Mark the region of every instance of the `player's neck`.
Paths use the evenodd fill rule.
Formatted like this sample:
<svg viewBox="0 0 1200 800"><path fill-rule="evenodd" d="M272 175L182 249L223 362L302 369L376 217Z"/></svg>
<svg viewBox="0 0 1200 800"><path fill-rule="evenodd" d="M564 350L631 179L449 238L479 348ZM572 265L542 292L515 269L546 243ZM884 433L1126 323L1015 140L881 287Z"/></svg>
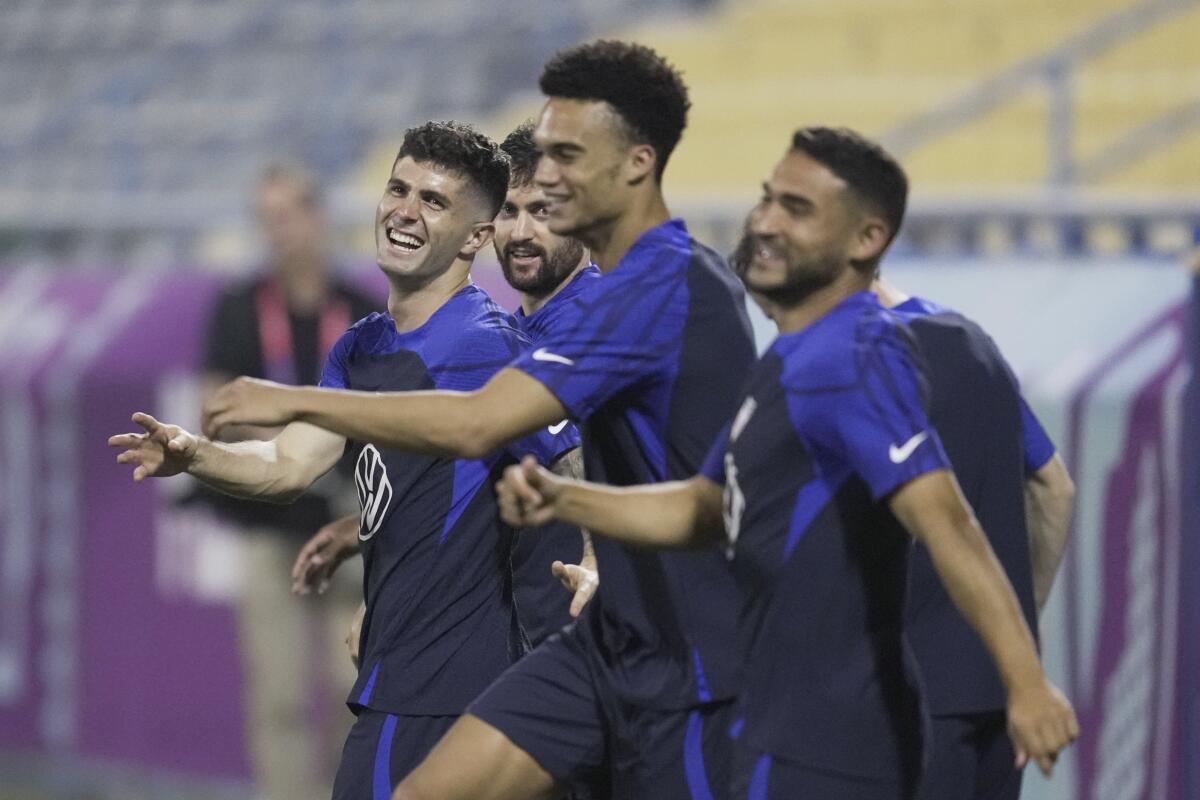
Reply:
<svg viewBox="0 0 1200 800"><path fill-rule="evenodd" d="M615 267L638 239L647 231L670 219L670 213L660 192L656 189L639 195L622 215L608 225L593 232L586 243L592 253L592 259L602 271L608 272Z"/></svg>
<svg viewBox="0 0 1200 800"><path fill-rule="evenodd" d="M419 282L396 276L389 276L390 287L387 308L398 332L405 333L419 328L454 295L470 283L470 271L452 268L425 281Z"/></svg>
<svg viewBox="0 0 1200 800"><path fill-rule="evenodd" d="M869 277L865 277L853 269L846 269L831 283L811 293L802 302L789 306L764 304L764 311L775 322L781 334L789 334L801 331L822 318L849 296L867 290L870 285Z"/></svg>
<svg viewBox="0 0 1200 800"><path fill-rule="evenodd" d="M879 299L881 304L886 308L894 308L910 299L911 297L881 277L878 277L872 282L871 289Z"/></svg>
<svg viewBox="0 0 1200 800"><path fill-rule="evenodd" d="M581 260L571 272L550 292L543 296L534 295L519 291L521 310L527 318L543 308L569 284L573 281L580 271L587 267L591 262L590 253L585 250Z"/></svg>
<svg viewBox="0 0 1200 800"><path fill-rule="evenodd" d="M282 291L289 311L300 316L309 316L317 313L323 304L327 293L328 280L323 263L310 263L306 264L293 264L288 268L275 270L275 280Z"/></svg>

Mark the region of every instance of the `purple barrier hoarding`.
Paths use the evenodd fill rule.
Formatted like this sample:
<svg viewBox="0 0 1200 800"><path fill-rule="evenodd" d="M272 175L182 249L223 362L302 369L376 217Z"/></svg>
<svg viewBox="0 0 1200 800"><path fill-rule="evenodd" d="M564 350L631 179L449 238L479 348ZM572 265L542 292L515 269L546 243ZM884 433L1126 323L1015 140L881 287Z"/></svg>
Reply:
<svg viewBox="0 0 1200 800"><path fill-rule="evenodd" d="M159 271L70 273L24 269L0 275L0 654L0 751L90 760L225 780L247 779L236 628L230 607L220 594L190 590L197 552L179 544L190 523L171 510L169 480L135 485L106 444L107 435L136 428L128 419L135 409L159 413L170 386L192 391L208 313L221 281L211 277ZM494 270L482 269L477 281L510 308L515 296ZM361 269L362 282L382 298L380 275Z"/></svg>
<svg viewBox="0 0 1200 800"><path fill-rule="evenodd" d="M170 480L135 486L104 443L108 433L130 429L129 413L143 408L177 420L178 397L188 392L216 279L164 273L60 274L25 270L0 274L0 752L72 757L215 780L247 781L236 634L231 609L221 590L203 587L229 565L189 549L193 524L172 510ZM1049 651L1067 653L1062 683L1079 710L1086 733L1051 784L1026 787L1030 798L1111 798L1180 800L1198 797L1197 613L1200 554L1195 504L1200 486L1196 416L1183 423L1183 388L1188 376L1186 306L1166 290L1170 302L1149 301L1126 313L1145 317L1134 334L1116 336L1089 327L1074 337L1094 345L1057 405L1064 417L1059 442L1080 486L1079 513L1060 587L1062 609L1042 632ZM1036 294L1057 301L1079 292L1078 309L1097 311L1096 285L1070 274L1060 288ZM1020 321L983 320L1000 341L1027 330L1032 321L1027 307ZM976 287L964 279L962 302L946 286L955 273L939 273L936 297L965 308ZM1012 296L1029 297L1029 274L1012 271ZM993 296L1004 288L1004 270L992 270L985 279ZM480 283L493 292L497 274L484 272Z"/></svg>
<svg viewBox="0 0 1200 800"><path fill-rule="evenodd" d="M1184 306L1172 308L1106 356L1079 385L1071 402L1067 457L1083 486L1101 489L1081 494L1079 514L1064 574L1067 590L1069 688L1084 734L1076 746L1078 798L1128 798L1132 800L1183 800L1181 700L1187 690L1180 667L1187 636L1180 613L1186 601L1182 559L1183 394L1188 378Z"/></svg>

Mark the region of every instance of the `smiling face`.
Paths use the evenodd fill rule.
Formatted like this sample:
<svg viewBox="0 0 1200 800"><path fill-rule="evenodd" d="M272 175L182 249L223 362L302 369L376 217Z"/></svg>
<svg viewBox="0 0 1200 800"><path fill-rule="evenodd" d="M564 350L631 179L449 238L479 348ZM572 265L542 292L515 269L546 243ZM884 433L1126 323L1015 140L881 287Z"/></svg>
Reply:
<svg viewBox="0 0 1200 800"><path fill-rule="evenodd" d="M886 229L879 217L865 213L846 182L820 163L799 150L791 150L779 163L763 186L763 195L748 219L748 237L739 249L739 270L748 290L789 306L800 301L843 276L845 271L881 252L886 238Z"/></svg>
<svg viewBox="0 0 1200 800"><path fill-rule="evenodd" d="M469 261L479 249L490 241L493 228L491 220L484 219L488 213L486 205L466 178L432 163L420 162L406 156L397 160L377 209L376 222L377 263L389 277L417 279L434 277L444 272L459 258Z"/></svg>
<svg viewBox="0 0 1200 800"><path fill-rule="evenodd" d="M588 231L618 218L629 205L631 182L643 179L653 171L653 149L630 141L617 114L605 102L556 98L547 100L534 134L534 141L543 155L535 175L535 182L544 192L548 202L548 228L557 235L585 238Z"/></svg>
<svg viewBox="0 0 1200 800"><path fill-rule="evenodd" d="M495 248L506 281L517 291L539 298L549 295L567 278L583 259L584 247L579 241L552 233L547 224L549 215L545 195L536 185L510 187L495 223Z"/></svg>

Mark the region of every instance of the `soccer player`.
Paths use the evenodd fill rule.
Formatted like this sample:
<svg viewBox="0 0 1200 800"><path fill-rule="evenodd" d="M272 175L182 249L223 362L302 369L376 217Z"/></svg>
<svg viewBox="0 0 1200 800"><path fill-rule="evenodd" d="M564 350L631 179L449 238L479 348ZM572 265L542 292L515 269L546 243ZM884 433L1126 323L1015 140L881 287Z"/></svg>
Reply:
<svg viewBox="0 0 1200 800"><path fill-rule="evenodd" d="M960 484L1017 596L1026 623L1036 638L1037 617L1061 559L1069 526L1074 487L1060 455L1019 393L1017 382L992 340L975 323L931 301L906 295L881 278L873 284L882 304L904 315L927 362L931 396L929 415ZM919 796L928 800L948 797L999 800L1019 797L1021 780L1007 732L1004 686L981 640L954 606L937 576L927 548L918 544L911 560L906 632L920 668L933 730Z"/></svg>
<svg viewBox="0 0 1200 800"><path fill-rule="evenodd" d="M576 240L555 235L547 228L548 204L541 189L532 181L540 154L532 140L533 122L526 122L511 132L499 146L509 160L509 188L495 220L494 248L507 283L519 292L520 304L514 319L534 344L570 319L572 300L601 274L591 263L586 248ZM518 532L512 555L514 602L523 633L534 646L578 616L594 592L599 580L590 541L584 534L582 549L579 529L567 525L553 524L539 531ZM322 592L340 563L358 553L358 520L356 516L326 526L309 540L297 555L293 570L293 588L297 593ZM560 472L568 477L582 477L582 459L577 451L559 460ZM563 602L557 580L573 593L569 602Z"/></svg>
<svg viewBox="0 0 1200 800"><path fill-rule="evenodd" d="M533 122L524 123L511 132L499 146L510 159L509 189L495 222L494 246L505 280L519 293L520 305L514 316L534 347L570 323L575 310L574 299L600 277L600 270L591 263L586 247L576 239L556 235L548 227L549 203L542 189L535 184L534 177L540 154L533 140ZM579 558L581 532L572 526L556 523L535 531L518 531L512 557L514 601L522 629L534 646L578 616L596 589L598 578L591 541L583 532L583 559ZM573 595L569 606L560 599L562 590L547 580L547 566ZM577 452L570 460L575 477L583 477L582 460Z"/></svg>
<svg viewBox="0 0 1200 800"><path fill-rule="evenodd" d="M661 193L661 175L686 123L687 90L679 74L648 47L600 40L561 52L546 65L539 84L548 98L534 135L543 156L534 179L549 200L549 229L584 242L604 274L574 300L570 322L476 392L375 395L297 389L252 381L236 381L209 408L211 425L296 419L407 451L472 456L568 416L583 422L584 453L588 477L621 485L679 479L695 473L711 440L731 413L754 352L742 288L719 255L693 241L682 221L671 219ZM727 780L728 732L738 666L733 649L736 592L728 566L718 548L696 553L654 553L608 541L595 544L601 587L574 627L551 638L498 680L397 790L396 798L525 798L546 796L590 773L610 771L616 797L705 798L722 792Z"/></svg>
<svg viewBox="0 0 1200 800"><path fill-rule="evenodd" d="M346 743L334 788L334 798L375 798L388 795L395 781L412 769L476 696L515 659L509 580L510 532L499 523L490 483L502 463L498 447L480 450L468 458L414 456L367 438L355 472L361 508L359 533L365 568L361 668L349 701L358 717ZM528 343L506 314L468 280L474 255L489 244L508 183L507 161L494 143L461 124L429 123L407 131L375 216L377 260L390 285L388 312L369 315L343 335L328 358L321 383L333 390L473 390L515 357ZM225 492L268 500L289 501L338 461L347 438L301 422L290 424L273 440L224 445L136 413L145 433L114 436L109 444L124 449L117 461L134 465L134 480L186 472ZM509 449L516 454L531 449L547 463L578 440L561 447L545 430Z"/></svg>
<svg viewBox="0 0 1200 800"><path fill-rule="evenodd" d="M744 719L738 726L734 798L854 797L913 798L921 761L923 722L917 681L904 641L904 602L909 545L906 530L927 545L937 572L955 603L987 643L1007 689L1009 725L1020 759L1033 758L1048 773L1058 752L1079 734L1071 707L1045 677L1018 603L955 479L923 401L926 377L909 330L868 291L879 260L900 225L908 186L898 165L876 145L847 130L801 129L766 183L750 221L752 255L742 277L779 326L781 334L752 372L738 411L718 439L699 476L665 485L619 489L563 481L527 463L509 469L500 490L505 518L527 524L558 517L635 546L684 547L725 539L743 590Z"/></svg>

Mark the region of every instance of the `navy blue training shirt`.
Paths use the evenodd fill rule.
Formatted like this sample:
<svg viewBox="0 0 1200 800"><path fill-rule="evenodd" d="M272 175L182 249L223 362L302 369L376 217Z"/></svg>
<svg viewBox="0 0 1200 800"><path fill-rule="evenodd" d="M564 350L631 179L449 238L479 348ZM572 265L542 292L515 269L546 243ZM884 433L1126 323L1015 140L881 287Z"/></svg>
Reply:
<svg viewBox="0 0 1200 800"><path fill-rule="evenodd" d="M452 460L408 454L365 444L354 471L361 507L359 537L363 556L366 611L360 642L360 672L348 703L384 712L411 715L456 715L520 655L513 629L509 564L512 532L499 521L493 486L503 466L531 451L545 464L579 443L575 433L564 429L565 439L542 431L482 460ZM399 334L390 315L376 312L355 324L335 345L322 375L321 386L373 392L477 389L527 347L528 340L514 325L511 317L474 285L461 289L416 330Z"/></svg>
<svg viewBox="0 0 1200 800"><path fill-rule="evenodd" d="M1056 450L1020 396L1017 380L991 338L976 324L953 311L915 297L896 307L909 324L927 362L932 395L930 417L939 433L959 483L1013 587L1031 631L1036 637L1037 623L1024 497L1025 476L1043 466ZM927 548L917 543L911 565L907 632L921 669L931 714L946 715L1002 710L1006 707L1006 695L995 665L979 636L955 607L936 572Z"/></svg>
<svg viewBox="0 0 1200 800"><path fill-rule="evenodd" d="M572 321L541 341L514 364L553 391L575 420L582 420L586 471L589 479L621 486L688 478L698 470L713 438L732 414L740 386L755 355L742 287L719 255L694 241L681 220L670 220L644 233L615 267L575 298ZM601 583L578 628L590 641L589 656L620 698L643 707L676 710L735 695L737 587L719 549L697 553L654 552L630 548L598 536L595 541Z"/></svg>
<svg viewBox="0 0 1200 800"><path fill-rule="evenodd" d="M578 563L582 555L582 540L578 527L555 522L535 529L518 531L512 554L513 594L519 623L530 645L534 646L572 621L569 611L572 596L551 573L551 566L556 559L570 565ZM514 315L517 324L535 345L574 319L573 300L601 276L600 270L592 264L581 270L538 310L527 316L519 307ZM572 432L574 425L567 425Z"/></svg>
<svg viewBox="0 0 1200 800"><path fill-rule="evenodd" d="M737 412L706 458L703 474L725 487L725 514L730 554L743 599L740 627L745 665L744 722L740 735L750 749L820 769L883 780L911 782L919 767L923 725L915 665L904 641L903 627L910 538L883 499L919 475L948 467L940 441L926 414L924 369L910 333L898 317L882 309L873 293L855 293L801 332L780 335L754 368Z"/></svg>

